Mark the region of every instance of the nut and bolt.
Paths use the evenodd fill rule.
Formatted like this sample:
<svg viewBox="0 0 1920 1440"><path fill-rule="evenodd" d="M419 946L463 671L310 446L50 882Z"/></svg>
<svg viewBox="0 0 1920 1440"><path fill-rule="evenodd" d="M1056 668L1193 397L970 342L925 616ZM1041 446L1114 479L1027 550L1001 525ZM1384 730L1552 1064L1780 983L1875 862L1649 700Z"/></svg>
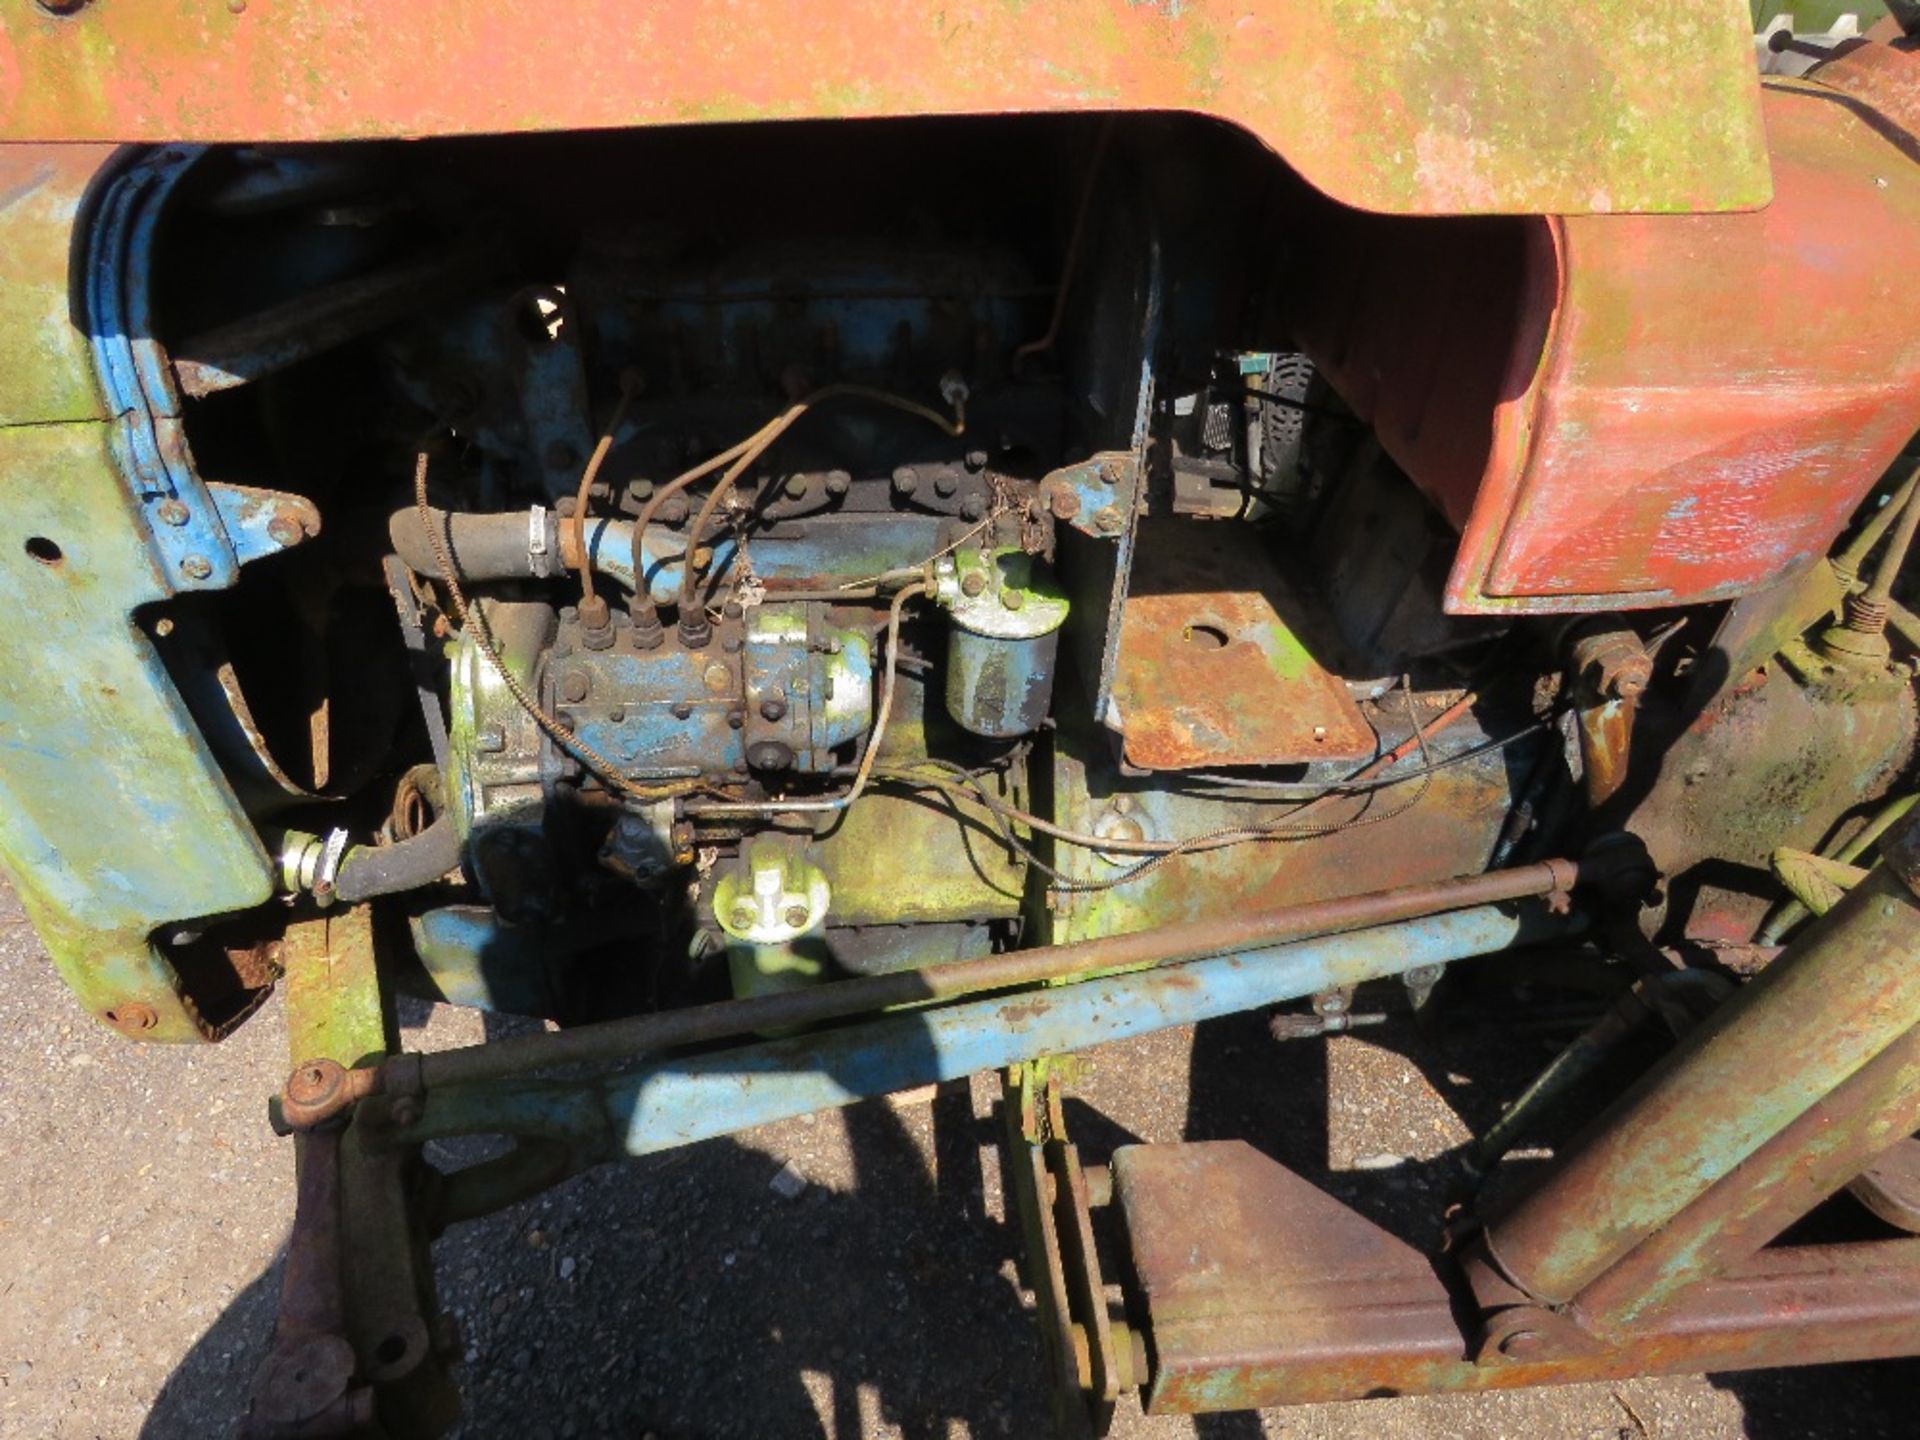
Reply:
<svg viewBox="0 0 1920 1440"><path fill-rule="evenodd" d="M1058 520L1069 521L1079 514L1081 507L1080 498L1070 487L1063 485L1051 486L1048 498L1048 506L1051 513Z"/></svg>
<svg viewBox="0 0 1920 1440"><path fill-rule="evenodd" d="M276 516L267 526L267 535L277 544L284 548L293 546L303 538L304 532L302 528L296 521L284 516Z"/></svg>
<svg viewBox="0 0 1920 1440"><path fill-rule="evenodd" d="M1015 588L1009 587L1003 589L1000 593L1000 600L1003 607L1011 611L1017 611L1023 608L1025 603L1025 593Z"/></svg>
<svg viewBox="0 0 1920 1440"><path fill-rule="evenodd" d="M1122 480L1124 471L1122 464L1116 460L1109 460L1101 463L1098 468L1098 477L1103 484L1110 486L1116 486Z"/></svg>
<svg viewBox="0 0 1920 1440"><path fill-rule="evenodd" d="M191 517L189 509L185 503L176 498L169 498L160 502L156 508L157 519L168 525L177 527L186 525Z"/></svg>
<svg viewBox="0 0 1920 1440"><path fill-rule="evenodd" d="M1125 521L1123 516L1117 508L1110 506L1103 506L1095 512L1092 518L1095 527L1101 534L1114 535L1124 529Z"/></svg>
<svg viewBox="0 0 1920 1440"><path fill-rule="evenodd" d="M943 471L936 475L934 486L935 494L943 498L952 496L958 488L958 478L949 472Z"/></svg>
<svg viewBox="0 0 1920 1440"><path fill-rule="evenodd" d="M967 470L971 472L977 473L985 469L989 462L989 456L987 450L975 449L967 452L964 458L964 463Z"/></svg>
<svg viewBox="0 0 1920 1440"><path fill-rule="evenodd" d="M201 555L190 555L181 562L180 568L188 578L198 581L207 580L212 575L213 569L211 562Z"/></svg>
<svg viewBox="0 0 1920 1440"><path fill-rule="evenodd" d="M987 576L979 570L969 570L960 578L960 588L965 596L976 597L984 592L988 584Z"/></svg>
<svg viewBox="0 0 1920 1440"><path fill-rule="evenodd" d="M752 928L758 917L757 909L750 899L743 898L734 902L731 911L733 922L736 927L743 929Z"/></svg>
<svg viewBox="0 0 1920 1440"><path fill-rule="evenodd" d="M785 718L788 712L788 705L783 696L773 695L762 700L759 709L762 718L769 722L777 722Z"/></svg>
<svg viewBox="0 0 1920 1440"><path fill-rule="evenodd" d="M157 1011L143 1002L129 1002L104 1011L104 1019L124 1033L138 1033L154 1028L158 1023Z"/></svg>
<svg viewBox="0 0 1920 1440"><path fill-rule="evenodd" d="M787 907L783 915L783 919L788 926L795 929L802 929L806 927L809 920L809 912L806 906L795 904Z"/></svg>
<svg viewBox="0 0 1920 1440"><path fill-rule="evenodd" d="M745 719L744 710L734 709L729 711L726 718L729 728L738 730L743 727Z"/></svg>
<svg viewBox="0 0 1920 1440"><path fill-rule="evenodd" d="M784 491L787 496L793 499L802 499L807 495L809 488L808 478L803 474L796 474L789 477L784 484Z"/></svg>
<svg viewBox="0 0 1920 1440"><path fill-rule="evenodd" d="M895 493L901 496L911 496L918 488L919 478L916 470L910 466L901 466L892 471L892 486Z"/></svg>
<svg viewBox="0 0 1920 1440"><path fill-rule="evenodd" d="M850 473L844 470L833 470L826 475L825 486L828 495L841 496L847 494L851 487L852 479Z"/></svg>
<svg viewBox="0 0 1920 1440"><path fill-rule="evenodd" d="M561 675L558 688L562 700L567 703L580 703L587 698L590 688L590 678L584 670L570 669Z"/></svg>

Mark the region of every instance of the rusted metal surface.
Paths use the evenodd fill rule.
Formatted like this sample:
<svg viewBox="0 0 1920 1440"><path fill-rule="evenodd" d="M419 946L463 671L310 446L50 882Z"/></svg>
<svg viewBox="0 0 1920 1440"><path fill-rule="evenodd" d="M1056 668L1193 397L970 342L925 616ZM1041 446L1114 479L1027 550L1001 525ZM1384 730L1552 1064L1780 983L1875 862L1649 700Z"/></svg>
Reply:
<svg viewBox="0 0 1920 1440"><path fill-rule="evenodd" d="M396 1093L414 1093L424 1087L508 1076L554 1065L621 1061L653 1052L744 1034L779 1031L888 1008L1250 950L1300 939L1520 899L1566 896L1581 879L1597 880L1610 871L1605 858L1583 867L1559 860L1438 883L1283 908L1229 913L1149 931L1040 948L816 986L808 989L691 1007L559 1032L513 1037L478 1046L397 1058L386 1067L385 1085Z"/></svg>
<svg viewBox="0 0 1920 1440"><path fill-rule="evenodd" d="M1297 293L1302 344L1347 401L1377 425L1382 445L1464 534L1446 596L1453 613L1617 608L1701 601L1756 590L1820 554L1920 422L1920 299L1884 261L1920 240L1920 168L1871 113L1803 87L1768 89L1763 97L1777 189L1774 204L1756 214L1606 221L1583 219L1452 222L1387 219L1329 211L1309 235Z"/></svg>
<svg viewBox="0 0 1920 1440"><path fill-rule="evenodd" d="M1886 1223L1911 1233L1920 1233L1920 1138L1906 1137L1895 1144L1850 1184L1850 1192Z"/></svg>
<svg viewBox="0 0 1920 1440"><path fill-rule="evenodd" d="M1486 1246L1503 1273L1530 1296L1549 1304L1564 1304L1666 1225L1912 1028L1920 1014L1920 900L1883 874L1863 884L1691 1035L1586 1132L1538 1186L1509 1213L1489 1221Z"/></svg>
<svg viewBox="0 0 1920 1440"><path fill-rule="evenodd" d="M1167 770L1366 759L1374 753L1374 736L1342 681L1318 661L1306 630L1310 613L1246 527L1178 518L1143 520L1121 621L1114 700L1129 762L1146 770Z"/></svg>
<svg viewBox="0 0 1920 1440"><path fill-rule="evenodd" d="M370 907L344 906L289 926L284 941L285 995L290 1056L297 1062L328 1061L350 1070L364 1062L381 1058L390 1047L382 1000Z"/></svg>
<svg viewBox="0 0 1920 1440"><path fill-rule="evenodd" d="M1462 1331L1455 1297L1431 1260L1241 1142L1125 1148L1114 1154L1115 1190L1149 1323L1153 1372L1145 1400L1149 1412L1203 1412L1395 1395L1492 1389L1653 1374L1728 1370L1897 1355L1910 1352L1920 1315L1920 1244L1905 1240L1767 1251L1725 1277L1696 1286L1681 1305L1623 1342L1550 1357L1530 1352L1526 1329L1511 1330L1510 1352L1475 1361L1478 1337Z"/></svg>
<svg viewBox="0 0 1920 1440"><path fill-rule="evenodd" d="M1740 1264L1861 1173L1866 1165L1920 1125L1920 1028L1895 1041L1579 1294L1571 1312L1582 1326L1601 1334L1620 1335L1644 1324L1702 1280L1722 1274Z"/></svg>
<svg viewBox="0 0 1920 1440"><path fill-rule="evenodd" d="M348 0L218 5L159 0L146 5L96 5L64 18L26 4L0 14L0 139L301 141L356 136L418 136L784 118L1116 109L1200 111L1247 127L1323 189L1348 203L1385 211L1662 211L1761 205L1769 195L1746 5L1730 0L1651 10L1634 0L1546 8L1527 0L1445 0L1399 22L1368 0L1182 0L1059 0L1041 7L1001 0L906 6L887 0L756 0L724 7L684 4L645 9L596 0L562 10L524 0L459 0L427 10Z"/></svg>

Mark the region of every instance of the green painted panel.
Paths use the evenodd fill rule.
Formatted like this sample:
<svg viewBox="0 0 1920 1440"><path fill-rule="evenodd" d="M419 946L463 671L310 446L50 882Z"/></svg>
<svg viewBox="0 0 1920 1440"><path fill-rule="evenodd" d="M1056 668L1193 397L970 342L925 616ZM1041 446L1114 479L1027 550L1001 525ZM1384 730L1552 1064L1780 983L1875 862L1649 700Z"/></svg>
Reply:
<svg viewBox="0 0 1920 1440"><path fill-rule="evenodd" d="M0 425L109 418L97 386L87 337L70 315L67 249L76 215L89 182L114 152L113 146L79 145L71 146L0 146Z"/></svg>
<svg viewBox="0 0 1920 1440"><path fill-rule="evenodd" d="M164 593L130 505L111 462L106 423L77 423L0 428L0 676L0 855L58 968L94 1014L136 1001L155 1011L144 1038L193 1040L200 1032L169 967L147 940L163 923L252 907L271 897L269 858L131 612Z"/></svg>

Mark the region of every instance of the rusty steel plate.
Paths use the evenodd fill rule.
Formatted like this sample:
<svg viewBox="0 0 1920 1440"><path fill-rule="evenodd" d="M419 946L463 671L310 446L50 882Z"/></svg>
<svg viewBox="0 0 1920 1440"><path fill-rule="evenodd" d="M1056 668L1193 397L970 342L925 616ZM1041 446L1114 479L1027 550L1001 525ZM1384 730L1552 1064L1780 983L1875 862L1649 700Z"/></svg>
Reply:
<svg viewBox="0 0 1920 1440"><path fill-rule="evenodd" d="M495 133L769 119L1119 110L1203 112L1246 128L1328 194L1358 207L1404 213L1679 211L1758 207L1770 191L1747 4L1726 0L1660 6L1629 0L1546 6L1535 0L1433 0L1400 9L1372 0L756 0L630 4L623 0L444 0L429 6L369 0L66 0L58 6L19 1L0 8L0 140L278 141Z"/></svg>
<svg viewBox="0 0 1920 1440"><path fill-rule="evenodd" d="M1305 763L1324 760L1365 760L1376 752L1376 737L1340 680L1320 664L1301 635L1308 611L1262 551L1259 537L1241 526L1178 518L1143 520L1122 619L1114 694L1129 763L1150 770Z"/></svg>

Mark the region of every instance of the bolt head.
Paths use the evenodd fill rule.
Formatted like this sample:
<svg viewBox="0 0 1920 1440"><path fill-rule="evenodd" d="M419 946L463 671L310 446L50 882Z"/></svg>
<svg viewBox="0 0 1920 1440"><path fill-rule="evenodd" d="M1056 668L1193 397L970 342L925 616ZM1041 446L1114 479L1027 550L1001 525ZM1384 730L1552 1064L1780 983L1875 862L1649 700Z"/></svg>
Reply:
<svg viewBox="0 0 1920 1440"><path fill-rule="evenodd" d="M758 918L758 913L753 901L743 898L734 903L731 909L732 922L737 928L746 929L752 927Z"/></svg>
<svg viewBox="0 0 1920 1440"><path fill-rule="evenodd" d="M212 563L203 556L191 555L182 560L180 568L185 575L191 579L201 581L209 579L213 570Z"/></svg>
<svg viewBox="0 0 1920 1440"><path fill-rule="evenodd" d="M304 532L297 522L283 516L277 516L268 525L267 534L276 544L284 547L291 547L302 539Z"/></svg>
<svg viewBox="0 0 1920 1440"><path fill-rule="evenodd" d="M961 504L961 514L963 518L970 520L977 520L982 518L986 511L986 501L983 496L976 494L971 494L964 497Z"/></svg>
<svg viewBox="0 0 1920 1440"><path fill-rule="evenodd" d="M671 712L676 719L684 721L690 718L694 708L689 702L682 700L674 702L671 708Z"/></svg>
<svg viewBox="0 0 1920 1440"><path fill-rule="evenodd" d="M788 712L788 707L784 698L776 695L762 699L759 709L763 719L769 722L777 722L785 718Z"/></svg>
<svg viewBox="0 0 1920 1440"><path fill-rule="evenodd" d="M809 488L808 478L802 474L795 474L787 479L784 488L785 493L789 498L800 499L805 497Z"/></svg>
<svg viewBox="0 0 1920 1440"><path fill-rule="evenodd" d="M1048 499L1049 508L1054 518L1065 521L1070 520L1079 514L1081 506L1078 495L1068 486L1056 484L1051 490Z"/></svg>
<svg viewBox="0 0 1920 1440"><path fill-rule="evenodd" d="M986 575L978 570L970 570L961 577L960 586L963 593L970 597L976 597L983 593L988 583Z"/></svg>
<svg viewBox="0 0 1920 1440"><path fill-rule="evenodd" d="M833 470L827 476L825 482L825 488L830 495L838 496L845 495L851 487L852 479L850 473L844 470Z"/></svg>
<svg viewBox="0 0 1920 1440"><path fill-rule="evenodd" d="M170 526L184 526L190 520L190 512L185 503L176 498L168 498L158 504L155 512L158 519Z"/></svg>
<svg viewBox="0 0 1920 1440"><path fill-rule="evenodd" d="M1000 600L1004 608L1014 612L1023 608L1025 603L1025 593L1016 588L1006 587L1000 593Z"/></svg>
<svg viewBox="0 0 1920 1440"><path fill-rule="evenodd" d="M895 493L904 496L912 495L918 487L918 475L916 470L909 466L902 466L895 469L892 474L892 485Z"/></svg>
<svg viewBox="0 0 1920 1440"><path fill-rule="evenodd" d="M936 494L941 497L949 497L954 494L958 487L958 480L952 473L943 471L935 477L934 487Z"/></svg>
<svg viewBox="0 0 1920 1440"><path fill-rule="evenodd" d="M1116 507L1104 506L1097 510L1092 518L1095 528L1101 533L1107 535L1116 535L1124 528L1125 522L1123 515Z"/></svg>
<svg viewBox="0 0 1920 1440"><path fill-rule="evenodd" d="M810 916L806 906L795 904L786 908L783 917L784 921L790 928L801 929L807 926Z"/></svg>
<svg viewBox="0 0 1920 1440"><path fill-rule="evenodd" d="M584 670L570 669L561 675L559 688L562 699L568 703L578 703L586 700L590 687L590 679Z"/></svg>

